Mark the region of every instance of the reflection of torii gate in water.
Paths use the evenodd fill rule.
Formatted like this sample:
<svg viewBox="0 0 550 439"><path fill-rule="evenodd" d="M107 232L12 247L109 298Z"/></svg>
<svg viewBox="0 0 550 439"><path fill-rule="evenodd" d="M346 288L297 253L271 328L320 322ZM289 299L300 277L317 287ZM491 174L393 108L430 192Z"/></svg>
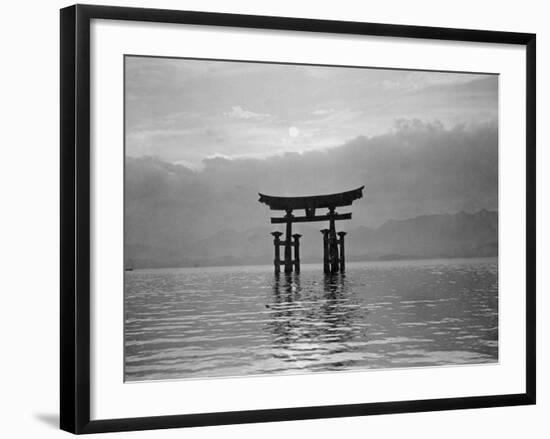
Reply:
<svg viewBox="0 0 550 439"><path fill-rule="evenodd" d="M285 240L281 241L280 237L282 233L277 231L273 232L275 253L274 264L276 274L280 272L280 265L284 263L284 272L300 271L299 242L300 234L292 234L292 223L323 221L329 221L329 229L323 229L323 264L325 273L343 272L345 268L344 238L346 232L336 232L335 221L351 219L352 213L339 214L335 211L336 207L351 206L354 200L362 198L364 186L353 190L334 194L312 196L290 197L282 197L260 194L259 202L267 204L271 210L279 210L287 212L285 216L271 218L271 224L286 224L286 233ZM305 209L305 216L294 216L292 212L299 209ZM321 215L315 215L316 209L329 209L328 213ZM282 261L280 257L280 246L284 246L284 255ZM294 259L292 259L292 247L294 247Z"/></svg>

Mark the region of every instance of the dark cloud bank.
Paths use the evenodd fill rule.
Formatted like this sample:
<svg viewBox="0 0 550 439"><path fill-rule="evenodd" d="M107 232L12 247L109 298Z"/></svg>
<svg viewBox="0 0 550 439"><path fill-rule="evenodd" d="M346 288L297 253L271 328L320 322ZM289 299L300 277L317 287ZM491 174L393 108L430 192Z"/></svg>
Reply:
<svg viewBox="0 0 550 439"><path fill-rule="evenodd" d="M275 229L269 223L270 211L258 201L258 192L276 195L302 195L337 192L365 185L364 197L351 207L353 221L339 223L339 228L350 232L349 255L353 258L495 255L497 248L497 214L498 204L498 133L496 121L447 129L441 124L399 120L391 133L371 138L359 137L341 146L321 151L288 154L261 159L216 157L204 160L204 170L196 171L152 157L126 158L126 190L125 239L126 263L138 266L173 266L252 263L271 263L272 250L269 232ZM303 235L304 259L314 261L320 256L320 222L296 227ZM421 216L417 220L400 221Z"/></svg>

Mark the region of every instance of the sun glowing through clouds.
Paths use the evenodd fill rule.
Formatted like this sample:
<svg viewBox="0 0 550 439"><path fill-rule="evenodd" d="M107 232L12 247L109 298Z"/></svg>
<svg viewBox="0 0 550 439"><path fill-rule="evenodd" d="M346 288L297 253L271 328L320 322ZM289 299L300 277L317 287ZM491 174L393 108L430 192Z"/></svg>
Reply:
<svg viewBox="0 0 550 439"><path fill-rule="evenodd" d="M293 126L290 126L288 130L288 135L293 138L295 138L299 136L300 135L300 131L297 127Z"/></svg>

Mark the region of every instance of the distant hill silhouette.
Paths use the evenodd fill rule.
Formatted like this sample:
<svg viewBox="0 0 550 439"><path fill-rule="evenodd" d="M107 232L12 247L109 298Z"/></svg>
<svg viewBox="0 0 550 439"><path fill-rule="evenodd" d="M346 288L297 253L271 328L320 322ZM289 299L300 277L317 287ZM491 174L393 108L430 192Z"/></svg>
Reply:
<svg viewBox="0 0 550 439"><path fill-rule="evenodd" d="M348 260L378 260L411 259L446 257L473 257L498 255L498 212L482 210L475 213L462 212L455 214L424 215L409 219L399 220L389 220L376 229L362 226L347 231L346 254ZM267 225L242 231L222 230L205 239L199 240L180 249L170 249L156 248L139 245L127 245L125 249L126 262L136 268L211 266L224 265L271 264L273 257L272 237L268 234L275 229L271 226ZM322 257L321 222L317 225L301 225L296 229L303 235L301 250L303 262L320 262Z"/></svg>

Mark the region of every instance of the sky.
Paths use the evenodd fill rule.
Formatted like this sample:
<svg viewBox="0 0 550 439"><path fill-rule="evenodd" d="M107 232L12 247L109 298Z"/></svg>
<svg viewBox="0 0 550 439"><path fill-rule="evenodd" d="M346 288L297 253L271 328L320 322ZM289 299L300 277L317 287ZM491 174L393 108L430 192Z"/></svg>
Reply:
<svg viewBox="0 0 550 439"><path fill-rule="evenodd" d="M497 76L375 69L213 61L142 57L126 57L126 153L133 158L151 154L171 163L178 163L194 169L203 169L204 159L217 156L230 158L245 157L264 158L275 154L321 150L339 146L359 136L369 137L384 134L391 130L398 119L415 119L442 122L445 126L484 121L494 121L497 117L496 94Z"/></svg>
<svg viewBox="0 0 550 439"><path fill-rule="evenodd" d="M404 219L422 215L498 209L498 76L474 74L193 60L140 57L125 57L126 135L126 243L142 248L155 247L177 252L193 242L220 233L269 226L270 210L258 201L258 192L274 195L293 196L339 192L365 185L364 197L352 205L353 219L345 224L346 230L359 226L376 227L391 219Z"/></svg>

